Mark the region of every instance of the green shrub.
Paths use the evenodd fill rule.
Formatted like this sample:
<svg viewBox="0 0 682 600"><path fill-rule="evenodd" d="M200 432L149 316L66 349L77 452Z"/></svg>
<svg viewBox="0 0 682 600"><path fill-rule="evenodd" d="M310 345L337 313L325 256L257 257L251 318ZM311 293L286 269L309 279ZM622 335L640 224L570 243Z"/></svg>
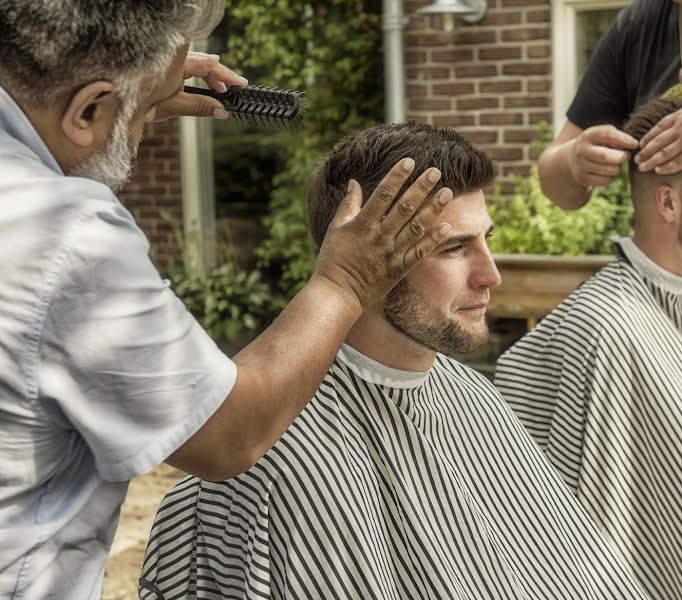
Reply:
<svg viewBox="0 0 682 600"><path fill-rule="evenodd" d="M230 31L240 32L228 41L227 63L261 73L257 83L306 90L308 110L304 115L302 128L290 136L285 150L287 157L285 166L272 180L269 217L265 220L270 235L257 251L260 267L269 269L279 281L281 290L290 297L303 286L314 269L315 248L308 235L305 214L306 190L318 158L326 154L344 135L380 121L383 113L383 61L379 12L381 4L376 0L331 0L315 3L304 0L227 0Z"/></svg>
<svg viewBox="0 0 682 600"><path fill-rule="evenodd" d="M514 176L515 187L511 196L502 196L498 188L489 197L488 205L491 218L496 225L496 231L490 242L491 251L501 253L525 253L559 255L607 254L613 252L611 235L626 235L632 226L632 211L627 174L625 170L606 188L596 189L586 206L576 211L570 212L562 210L545 197L540 188L537 166L533 166L529 177Z"/></svg>
<svg viewBox="0 0 682 600"><path fill-rule="evenodd" d="M174 291L213 339L232 341L245 330L254 330L268 323L284 306L283 299L274 296L269 286L262 279L259 271L246 272L231 264L224 264L202 273L194 272L183 267L170 268L169 275Z"/></svg>

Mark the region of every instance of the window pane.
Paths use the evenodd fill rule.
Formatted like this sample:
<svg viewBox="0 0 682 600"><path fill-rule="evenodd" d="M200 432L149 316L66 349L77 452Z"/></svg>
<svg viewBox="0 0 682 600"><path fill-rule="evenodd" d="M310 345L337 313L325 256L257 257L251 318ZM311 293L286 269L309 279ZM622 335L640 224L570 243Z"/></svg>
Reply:
<svg viewBox="0 0 682 600"><path fill-rule="evenodd" d="M591 55L596 47L599 40L612 23L618 13L621 9L617 8L615 9L602 9L586 10L578 12L576 25L577 29L576 49L577 53L577 68L578 80L582 79Z"/></svg>

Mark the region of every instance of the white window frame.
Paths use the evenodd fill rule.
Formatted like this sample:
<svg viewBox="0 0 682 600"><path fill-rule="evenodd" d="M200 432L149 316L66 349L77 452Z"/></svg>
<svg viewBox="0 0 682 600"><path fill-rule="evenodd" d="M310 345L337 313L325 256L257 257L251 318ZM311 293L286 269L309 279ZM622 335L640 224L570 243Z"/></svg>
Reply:
<svg viewBox="0 0 682 600"><path fill-rule="evenodd" d="M579 12L602 9L616 9L623 8L631 4L633 0L552 0L553 28L552 32L553 80L553 119L555 135L560 131L566 121L566 112L571 103L578 86L577 59L577 16Z"/></svg>

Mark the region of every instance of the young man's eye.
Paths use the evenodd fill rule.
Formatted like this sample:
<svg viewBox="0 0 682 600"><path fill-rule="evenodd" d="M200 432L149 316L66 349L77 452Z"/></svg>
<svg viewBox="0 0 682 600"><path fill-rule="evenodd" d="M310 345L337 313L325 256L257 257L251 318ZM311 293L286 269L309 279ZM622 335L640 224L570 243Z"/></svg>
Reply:
<svg viewBox="0 0 682 600"><path fill-rule="evenodd" d="M462 245L458 245L447 248L443 251L444 253L449 254L454 254L462 250L464 246Z"/></svg>

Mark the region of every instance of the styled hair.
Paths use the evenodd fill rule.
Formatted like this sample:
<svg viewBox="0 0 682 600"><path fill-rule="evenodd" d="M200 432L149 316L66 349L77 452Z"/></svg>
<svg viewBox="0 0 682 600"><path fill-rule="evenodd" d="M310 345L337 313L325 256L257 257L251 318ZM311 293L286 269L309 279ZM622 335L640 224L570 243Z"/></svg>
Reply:
<svg viewBox="0 0 682 600"><path fill-rule="evenodd" d="M50 105L59 97L97 80L107 80L115 85L123 103L137 103L142 95L150 92L164 77L180 45L190 40L207 36L222 18L225 4L222 0L0 0L0 84L7 86L20 104L42 107Z"/></svg>
<svg viewBox="0 0 682 600"><path fill-rule="evenodd" d="M456 196L481 190L492 184L496 175L495 167L490 157L483 151L472 144L453 129L437 128L427 124L411 122L396 124L383 124L368 128L340 142L314 173L307 195L308 223L311 236L319 248L340 203L345 196L349 179L355 179L361 185L365 202L391 168L402 158L409 157L415 160L415 169L403 188L401 194L428 168L437 167L443 175L435 190L445 187L450 188Z"/></svg>

